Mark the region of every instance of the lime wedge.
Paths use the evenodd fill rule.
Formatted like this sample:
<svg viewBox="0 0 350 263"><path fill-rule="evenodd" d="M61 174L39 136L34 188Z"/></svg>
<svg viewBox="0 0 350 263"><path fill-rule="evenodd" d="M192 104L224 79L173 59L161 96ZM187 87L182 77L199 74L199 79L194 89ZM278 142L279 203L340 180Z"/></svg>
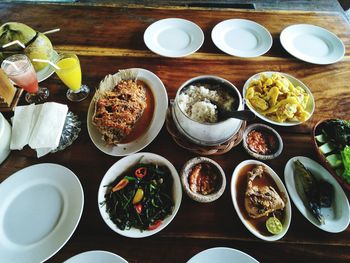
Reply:
<svg viewBox="0 0 350 263"><path fill-rule="evenodd" d="M266 223L266 227L269 232L273 234L278 234L282 232L283 228L283 226L281 222L278 218L275 217L271 217L267 219Z"/></svg>

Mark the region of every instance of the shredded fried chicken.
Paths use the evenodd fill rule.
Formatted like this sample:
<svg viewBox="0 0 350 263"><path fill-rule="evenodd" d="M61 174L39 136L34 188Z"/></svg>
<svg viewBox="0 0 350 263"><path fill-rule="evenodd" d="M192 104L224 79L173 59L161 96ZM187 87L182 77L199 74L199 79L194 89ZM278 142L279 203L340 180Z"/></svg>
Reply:
<svg viewBox="0 0 350 263"><path fill-rule="evenodd" d="M125 81L123 80L117 84L117 86L111 91L107 91L102 97L97 100L94 118L93 117L93 122L96 126L103 136L103 140L108 144L118 144L131 132L135 124L142 115L143 112L147 105L146 102L146 94L144 88L134 80L129 80Z"/></svg>

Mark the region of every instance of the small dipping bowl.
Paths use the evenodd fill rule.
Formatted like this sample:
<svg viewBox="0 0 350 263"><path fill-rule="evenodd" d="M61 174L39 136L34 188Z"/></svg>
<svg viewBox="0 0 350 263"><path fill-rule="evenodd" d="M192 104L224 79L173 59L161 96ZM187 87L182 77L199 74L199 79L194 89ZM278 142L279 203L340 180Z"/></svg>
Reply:
<svg viewBox="0 0 350 263"><path fill-rule="evenodd" d="M181 182L184 190L189 197L194 200L198 202L205 203L211 202L217 200L223 193L225 189L226 185L226 179L225 174L223 170L220 165L211 159L204 157L196 157L191 159L185 163L180 173L181 177ZM217 180L215 188L212 193L204 194L191 190L189 181L191 175L194 171L195 167L200 164L202 164L200 172L199 171L200 176L208 176L210 181L210 176L212 173L206 175L206 167L210 166L210 171L217 175Z"/></svg>
<svg viewBox="0 0 350 263"><path fill-rule="evenodd" d="M172 113L175 124L180 133L188 139L196 144L206 146L216 146L224 143L234 136L239 130L242 124L242 120L238 119L230 118L213 123L201 123L190 118L179 106L179 95L192 85L197 86L208 86L215 87L217 86L226 91L235 99L234 106L234 110L243 110L244 106L242 97L237 88L230 82L220 77L208 75L203 75L191 79L182 84L178 90L172 108Z"/></svg>
<svg viewBox="0 0 350 263"><path fill-rule="evenodd" d="M262 160L270 160L275 158L279 156L283 149L283 142L281 137L276 130L267 125L261 124L250 124L245 130L243 134L243 146L249 155L257 159ZM254 150L252 143L249 137L252 136L251 132L255 131L262 135L269 148L273 148L269 152L265 154L258 151ZM255 140L253 137L254 142L259 144L259 140L258 142L255 136ZM276 144L271 143L271 139L274 143Z"/></svg>

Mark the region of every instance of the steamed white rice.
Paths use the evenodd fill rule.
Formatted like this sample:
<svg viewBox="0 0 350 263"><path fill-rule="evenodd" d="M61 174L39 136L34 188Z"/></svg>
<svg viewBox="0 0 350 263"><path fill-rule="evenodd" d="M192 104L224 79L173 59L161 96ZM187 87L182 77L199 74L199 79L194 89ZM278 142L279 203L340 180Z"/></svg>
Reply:
<svg viewBox="0 0 350 263"><path fill-rule="evenodd" d="M217 106L210 102L213 101L221 105L225 108L231 108L234 101L232 97L227 94L222 94L216 90L212 90L207 88L203 86L197 86L191 85L183 92L179 94L178 100L178 104L181 110L190 118L195 121L202 123L214 123L218 121Z"/></svg>

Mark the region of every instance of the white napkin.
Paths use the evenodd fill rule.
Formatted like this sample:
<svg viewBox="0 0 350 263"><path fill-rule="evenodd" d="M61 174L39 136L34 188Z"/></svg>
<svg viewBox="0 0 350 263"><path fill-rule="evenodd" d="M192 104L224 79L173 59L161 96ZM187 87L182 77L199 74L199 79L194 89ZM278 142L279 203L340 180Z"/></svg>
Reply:
<svg viewBox="0 0 350 263"><path fill-rule="evenodd" d="M58 147L68 109L67 105L51 102L50 102L39 105L22 106L19 110L16 106L12 129L17 135L12 137L11 145L11 149L22 149L27 143L32 149L36 149L38 158Z"/></svg>

